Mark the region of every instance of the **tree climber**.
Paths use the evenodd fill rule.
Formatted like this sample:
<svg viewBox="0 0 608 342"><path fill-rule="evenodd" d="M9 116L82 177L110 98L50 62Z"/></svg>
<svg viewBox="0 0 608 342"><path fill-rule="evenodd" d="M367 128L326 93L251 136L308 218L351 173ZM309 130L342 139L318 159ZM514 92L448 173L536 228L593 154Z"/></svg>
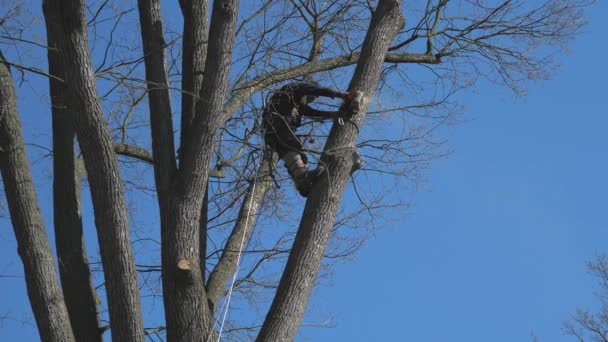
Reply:
<svg viewBox="0 0 608 342"><path fill-rule="evenodd" d="M307 197L316 179L323 174L325 168L319 164L315 170L307 170L307 157L304 152L304 145L297 136L295 132L301 124L302 116L318 119L336 119L340 117L339 111L334 112L317 110L307 105L320 96L333 98L338 97L348 101L353 98L349 92L341 92L320 86L313 82L293 82L284 86L274 93L264 109L263 116L265 131L265 141L267 146L277 152L280 159L284 161L289 174L293 180L298 191L303 197Z"/></svg>

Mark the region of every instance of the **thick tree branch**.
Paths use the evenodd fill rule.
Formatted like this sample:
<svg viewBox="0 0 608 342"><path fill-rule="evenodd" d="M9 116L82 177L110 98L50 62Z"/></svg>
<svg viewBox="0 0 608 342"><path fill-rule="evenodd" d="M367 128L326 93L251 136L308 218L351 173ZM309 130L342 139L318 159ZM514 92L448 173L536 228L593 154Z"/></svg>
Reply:
<svg viewBox="0 0 608 342"><path fill-rule="evenodd" d="M51 341L55 342L75 340L71 327L67 309L60 288L56 273L53 257L40 211L28 162L17 110L16 97L11 74L4 58L0 52L0 168L10 213L12 224L17 242L18 251L24 266L24 273L30 302L42 341Z"/></svg>
<svg viewBox="0 0 608 342"><path fill-rule="evenodd" d="M168 77L166 67L165 45L160 5L160 0L139 0L138 3L146 73L150 115L150 122L152 130L152 148L155 161L154 165L157 193L161 210L161 221L167 214L168 202L172 179L177 170L174 145L173 129Z"/></svg>
<svg viewBox="0 0 608 342"><path fill-rule="evenodd" d="M137 159L150 164L154 164L154 157L150 152L145 149L138 146L131 145L118 143L114 143L114 150L117 154Z"/></svg>
<svg viewBox="0 0 608 342"><path fill-rule="evenodd" d="M272 175L278 162L278 155L272 151L265 149L262 158L261 163L257 171L255 181L250 184L247 190L238 215L232 231L223 249L222 255L211 273L207 286L207 294L213 312L224 293L224 289L227 283L238 267L237 261L239 252L242 247L241 244L246 245L249 240L257 219L258 213L266 194L271 188L273 184ZM311 27L313 35L313 41L309 53L308 62L317 60L322 51L322 45L327 32L323 31L314 31L316 27ZM304 78L308 80L313 80L313 74L305 74Z"/></svg>
<svg viewBox="0 0 608 342"><path fill-rule="evenodd" d="M140 298L137 277L131 245L124 195L120 173L108 127L100 104L88 46L87 27L84 14L85 6L83 0L45 0L43 4L47 33L54 37L53 41L57 44L57 55L65 72L65 95L68 102L68 113L72 113L72 118L82 151L91 191L101 257L103 265L113 341L144 341L144 337Z"/></svg>
<svg viewBox="0 0 608 342"><path fill-rule="evenodd" d="M226 121L232 113L242 106L245 101L255 93L273 84L291 79L300 76L340 68L358 63L361 54L357 52L353 52L352 54L311 61L300 65L289 67L264 74L244 83L236 85L232 91L231 95L224 108L223 116ZM388 63L438 64L442 62L436 55L429 54L391 53L387 53L384 60Z"/></svg>
<svg viewBox="0 0 608 342"><path fill-rule="evenodd" d="M206 287L208 299L213 311L217 308L217 304L224 294L224 288L236 269L238 256L243 244L246 244L250 237L257 218L257 214L267 191L272 187L273 183L271 174L278 161L278 155L270 150L266 150L263 156L255 179L248 188L243 201L233 229L224 247L222 255L218 263L211 273Z"/></svg>
<svg viewBox="0 0 608 342"><path fill-rule="evenodd" d="M199 96L196 101L195 116L187 135L189 140L179 149L182 156L178 177L175 182L171 224L162 227L162 244L163 288L168 340L193 341L203 341L213 332L213 316L209 309L200 264L200 220L204 194L209 175L209 167L212 157L217 133L223 122L220 115L228 87L234 37L239 5L239 0L214 0L204 74ZM179 267L188 264L187 268Z"/></svg>
<svg viewBox="0 0 608 342"><path fill-rule="evenodd" d="M183 53L182 62L182 106L180 146L183 146L188 139L188 131L191 126L195 113L195 106L202 82L207 51L209 24L208 19L208 0L180 0L184 21L182 43L182 49Z"/></svg>
<svg viewBox="0 0 608 342"><path fill-rule="evenodd" d="M127 144L118 143L114 143L114 150L116 154L122 155L128 157L134 158L139 160L150 164L154 164L154 160L153 156L150 152L145 149L138 146L131 145ZM225 171L221 168L209 170L209 177L214 178L223 178L226 176ZM230 164L224 165L222 162L221 167L226 166Z"/></svg>
<svg viewBox="0 0 608 342"><path fill-rule="evenodd" d="M189 140L188 133L195 115L196 100L201 88L207 51L209 25L208 18L208 0L180 0L180 4L184 18L182 42L182 107L179 158L181 163L183 153L182 146ZM205 277L206 263L206 252L205 247L207 238L208 184L203 196L205 196L200 210L199 233L199 242L200 246L199 261L202 276ZM222 173L224 172L210 170L210 178L213 173Z"/></svg>
<svg viewBox="0 0 608 342"><path fill-rule="evenodd" d="M81 193L81 175L78 171L74 145L75 136L71 116L67 111L63 82L58 81L54 78L49 78L49 85L51 100L52 126L53 136L53 198L55 241L62 287L72 326L77 341L102 341L102 335L99 330L98 297L92 281L83 234L80 197ZM48 49L48 55L49 73L65 79L65 73L57 54L56 49ZM49 35L47 39L49 46L57 46L53 36Z"/></svg>
<svg viewBox="0 0 608 342"><path fill-rule="evenodd" d="M271 307L257 340L264 341L292 340L298 330L306 308L308 300L318 274L335 218L344 190L352 172L356 167L355 141L364 116L368 100L372 95L377 85L385 59L386 52L390 43L405 23L401 12L399 0L381 0L373 14L369 29L364 41L360 58L349 87L350 92L362 91L366 97L362 102L358 111L344 126L334 124L324 150L321 162L328 166L327 176L317 183L308 198L291 253ZM344 105L341 109L345 115L353 108Z"/></svg>

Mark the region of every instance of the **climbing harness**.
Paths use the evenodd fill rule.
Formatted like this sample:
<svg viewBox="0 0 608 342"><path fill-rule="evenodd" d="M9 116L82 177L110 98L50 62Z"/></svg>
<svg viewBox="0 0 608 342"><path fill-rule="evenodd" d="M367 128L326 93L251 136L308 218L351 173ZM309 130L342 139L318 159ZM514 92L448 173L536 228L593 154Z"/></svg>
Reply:
<svg viewBox="0 0 608 342"><path fill-rule="evenodd" d="M221 317L221 321L218 333L218 337L217 341L220 342L223 330L227 317L234 288L240 267L241 259L246 240L246 230L244 230L241 239L237 257L235 269L226 298L220 309L218 317L214 321L212 328L216 325ZM345 146L326 151L324 153L331 154L352 153L354 163L359 168L364 164L355 146ZM346 110L354 114L358 113L360 109L360 102L363 96L363 92L357 91L355 97L350 101ZM257 163L251 189L251 195L255 194L258 177L258 173L263 157ZM245 228L249 225L253 201L253 199L249 201L245 222ZM261 135L263 142L263 149L266 149L265 134L265 124L260 125L262 130ZM339 125L343 126L345 122L343 118L339 117L337 121ZM276 184L273 174L273 167L269 168L271 177ZM263 108L266 108L267 100L263 97ZM356 123L349 119L348 121L353 123L357 129L359 128ZM295 137L295 132L291 132ZM289 125L285 125L290 129ZM270 164L273 161L269 160ZM282 116L281 119L285 120Z"/></svg>

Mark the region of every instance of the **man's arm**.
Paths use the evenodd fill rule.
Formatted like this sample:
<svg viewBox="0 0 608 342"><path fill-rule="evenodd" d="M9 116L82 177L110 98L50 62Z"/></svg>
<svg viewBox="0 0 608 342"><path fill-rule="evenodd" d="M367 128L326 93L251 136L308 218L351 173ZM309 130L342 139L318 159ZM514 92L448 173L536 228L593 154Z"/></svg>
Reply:
<svg viewBox="0 0 608 342"><path fill-rule="evenodd" d="M324 111L315 109L307 105L300 105L298 109L299 113L303 116L316 119L336 119L342 116L339 115L340 111Z"/></svg>
<svg viewBox="0 0 608 342"><path fill-rule="evenodd" d="M315 85L311 83L305 82L299 82L291 85L291 91L295 94L302 96L306 95L318 97L318 96L334 98L337 97L345 99L349 99L351 95L347 92L342 92L334 90L330 88Z"/></svg>

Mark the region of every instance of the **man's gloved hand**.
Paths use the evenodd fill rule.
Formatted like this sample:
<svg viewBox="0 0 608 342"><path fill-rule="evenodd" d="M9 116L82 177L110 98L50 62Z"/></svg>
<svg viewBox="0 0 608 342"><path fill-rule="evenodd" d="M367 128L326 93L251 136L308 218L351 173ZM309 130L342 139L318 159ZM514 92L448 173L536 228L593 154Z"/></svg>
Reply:
<svg viewBox="0 0 608 342"><path fill-rule="evenodd" d="M355 93L347 92L342 93L343 95L344 102L341 107L341 112L343 112L345 116L350 116L359 112L360 108L360 103L363 97L363 93L360 91L356 91Z"/></svg>

